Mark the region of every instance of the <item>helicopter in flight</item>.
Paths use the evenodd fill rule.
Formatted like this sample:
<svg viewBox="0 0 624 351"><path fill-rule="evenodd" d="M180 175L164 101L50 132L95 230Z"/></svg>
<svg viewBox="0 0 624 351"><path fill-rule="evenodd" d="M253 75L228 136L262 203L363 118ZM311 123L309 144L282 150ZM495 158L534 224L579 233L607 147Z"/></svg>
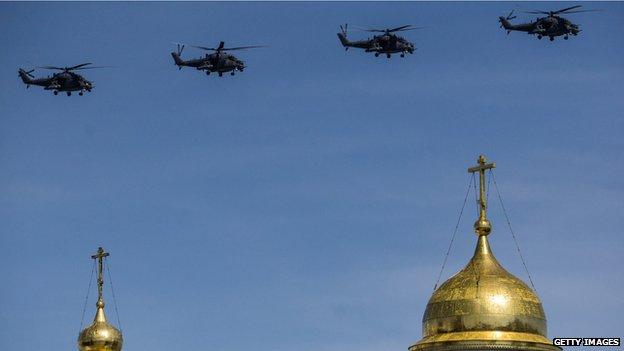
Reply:
<svg viewBox="0 0 624 351"><path fill-rule="evenodd" d="M171 53L175 64L180 70L184 67L190 67L205 71L208 76L213 72L217 72L219 77L223 77L223 73L230 72L230 75L234 76L236 71L242 72L246 67L244 62L233 55L227 53L226 50L230 51L264 47L259 45L227 48L223 47L225 43L222 40L216 48L188 45L192 47L207 51L214 51L211 54L207 54L203 57L187 60L183 60L181 57L182 52L186 44L177 44L177 51Z"/></svg>
<svg viewBox="0 0 624 351"><path fill-rule="evenodd" d="M419 29L422 27L413 27L410 25L406 25L391 29L361 29L364 31L378 33L383 33L379 35L375 35L371 38L363 40L351 41L347 38L347 24L340 26L340 32L336 34L346 51L351 47L363 49L366 52L374 52L376 58L381 54L385 54L387 58L390 58L393 53L400 53L400 57L405 57L405 53L413 54L415 50L414 44L402 37L395 34L397 32Z"/></svg>
<svg viewBox="0 0 624 351"><path fill-rule="evenodd" d="M60 92L66 92L67 96L71 96L73 91L79 91L78 95L82 96L85 91L91 92L93 88L92 82L86 79L81 75L74 72L74 71L79 70L101 68L93 66L85 67L93 63L84 63L70 67L43 66L39 68L61 71L50 76L43 78L36 78L31 74L34 70L27 71L21 68L17 71L19 76L28 89L32 85L42 86L46 90L52 90L55 96Z"/></svg>
<svg viewBox="0 0 624 351"><path fill-rule="evenodd" d="M536 35L539 40L543 37L549 37L549 41L553 41L556 36L563 36L565 40L569 40L569 35L577 36L580 31L579 26L573 23L569 20L557 15L564 14L570 14L584 12L591 12L596 10L577 10L581 5L574 6L555 11L540 11L540 10L524 12L532 14L544 14L548 16L539 18L534 21L515 25L508 22L517 17L513 15L513 9L507 17L500 16L499 19L502 28L506 30L508 35L512 31L517 31L526 32L531 35Z"/></svg>

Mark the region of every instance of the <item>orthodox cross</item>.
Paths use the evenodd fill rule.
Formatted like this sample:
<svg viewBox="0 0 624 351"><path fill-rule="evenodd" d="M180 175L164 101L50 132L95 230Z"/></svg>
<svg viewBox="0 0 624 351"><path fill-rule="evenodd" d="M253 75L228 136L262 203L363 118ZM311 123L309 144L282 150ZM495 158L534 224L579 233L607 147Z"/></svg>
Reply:
<svg viewBox="0 0 624 351"><path fill-rule="evenodd" d="M97 302L98 308L101 304L103 308L103 259L111 254L104 251L103 247L99 247L97 253L91 256L92 259L97 259L98 263L98 300Z"/></svg>
<svg viewBox="0 0 624 351"><path fill-rule="evenodd" d="M491 169L495 168L495 163L488 163L484 155L480 155L477 161L479 165L469 168L468 171L470 173L474 173L479 172L479 185L480 183L478 206L479 204L479 218L474 226L476 231L478 235L488 235L491 230L491 224L486 215L487 207L487 202L485 184L485 171Z"/></svg>

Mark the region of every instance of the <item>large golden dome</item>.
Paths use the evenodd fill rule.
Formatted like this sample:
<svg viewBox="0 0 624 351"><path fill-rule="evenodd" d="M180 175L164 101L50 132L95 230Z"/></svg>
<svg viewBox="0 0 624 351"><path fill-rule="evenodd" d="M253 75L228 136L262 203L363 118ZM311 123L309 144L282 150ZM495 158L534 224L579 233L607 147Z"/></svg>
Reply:
<svg viewBox="0 0 624 351"><path fill-rule="evenodd" d="M491 224L486 215L486 204L484 180L485 170L493 168L495 164L486 164L485 159L482 155L477 166L468 170L480 173L480 215L474 226L478 239L473 257L465 267L435 290L428 303L423 317L422 326L423 338L409 349L409 351L483 350L554 351L560 351L547 337L546 318L540 301L536 293L523 282L505 270L495 258L490 248L487 237L491 231Z"/></svg>
<svg viewBox="0 0 624 351"><path fill-rule="evenodd" d="M101 246L95 255L90 257L98 261L98 297L96 305L97 309L93 323L80 332L77 343L79 351L120 351L122 347L123 341L122 332L107 322L104 310L105 304L103 298L103 259L110 254L105 252Z"/></svg>

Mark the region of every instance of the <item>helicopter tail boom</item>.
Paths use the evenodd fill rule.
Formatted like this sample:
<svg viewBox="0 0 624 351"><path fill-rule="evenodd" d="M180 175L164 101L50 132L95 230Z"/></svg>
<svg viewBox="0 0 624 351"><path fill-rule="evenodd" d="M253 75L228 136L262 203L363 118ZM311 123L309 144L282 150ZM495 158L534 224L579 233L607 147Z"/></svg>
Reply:
<svg viewBox="0 0 624 351"><path fill-rule="evenodd" d="M20 68L18 71L18 73L23 82L24 83L28 85L32 84L34 80L31 74L29 74L33 71L25 71L25 70Z"/></svg>
<svg viewBox="0 0 624 351"><path fill-rule="evenodd" d="M344 47L348 47L351 46L351 43L347 38L344 33L337 33L337 35L341 43Z"/></svg>
<svg viewBox="0 0 624 351"><path fill-rule="evenodd" d="M180 66L184 66L185 64L184 60L181 59L180 54L176 52L172 52L171 55L176 65L182 67Z"/></svg>
<svg viewBox="0 0 624 351"><path fill-rule="evenodd" d="M500 22L502 27L507 30L509 30L513 29L514 26L512 25L506 17L500 16L499 19Z"/></svg>

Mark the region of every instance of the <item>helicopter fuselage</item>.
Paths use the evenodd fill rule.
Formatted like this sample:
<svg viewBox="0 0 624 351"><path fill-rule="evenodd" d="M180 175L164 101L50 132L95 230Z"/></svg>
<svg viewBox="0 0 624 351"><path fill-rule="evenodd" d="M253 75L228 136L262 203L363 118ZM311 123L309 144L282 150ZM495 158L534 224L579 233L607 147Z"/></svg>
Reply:
<svg viewBox="0 0 624 351"><path fill-rule="evenodd" d="M242 71L246 68L244 62L236 57L225 52L223 51L205 55L205 57L187 60L186 61L181 59L178 53L172 53L175 62L179 67L183 67L183 66L196 68L198 70L204 70L208 72L214 72L221 73L238 71Z"/></svg>
<svg viewBox="0 0 624 351"><path fill-rule="evenodd" d="M366 40L354 41L349 41L346 36L346 33L342 32L337 34L340 40L342 45L346 48L352 47L364 49L365 52L373 52L377 55L382 54L402 53L400 54L409 53L413 53L415 49L412 43L401 37L391 34L387 34L376 36Z"/></svg>
<svg viewBox="0 0 624 351"><path fill-rule="evenodd" d="M21 69L18 72L18 73L23 82L29 87L31 85L42 86L46 90L52 90L56 93L60 91L66 92L79 91L81 92L85 90L90 92L93 87L92 83L80 75L75 73L66 71L54 74L45 78L34 78L27 72Z"/></svg>
<svg viewBox="0 0 624 351"><path fill-rule="evenodd" d="M403 38L393 34L389 34L387 35L376 36L372 39L377 42L379 48L376 52L383 53L393 53L406 52L413 53L414 49L414 45L410 42Z"/></svg>
<svg viewBox="0 0 624 351"><path fill-rule="evenodd" d="M69 91L79 91L86 90L90 91L92 86L91 82L90 82L80 75L75 73L69 72L61 72L53 75L52 78L51 84L45 87L46 90Z"/></svg>
<svg viewBox="0 0 624 351"><path fill-rule="evenodd" d="M503 27L508 33L511 31L521 31L533 35L537 35L541 40L541 37L548 37L552 38L560 36L566 36L571 34L576 36L580 31L579 26L566 19L558 16L549 16L545 17L539 18L537 20L532 22L512 25L505 17L500 17L499 19Z"/></svg>

